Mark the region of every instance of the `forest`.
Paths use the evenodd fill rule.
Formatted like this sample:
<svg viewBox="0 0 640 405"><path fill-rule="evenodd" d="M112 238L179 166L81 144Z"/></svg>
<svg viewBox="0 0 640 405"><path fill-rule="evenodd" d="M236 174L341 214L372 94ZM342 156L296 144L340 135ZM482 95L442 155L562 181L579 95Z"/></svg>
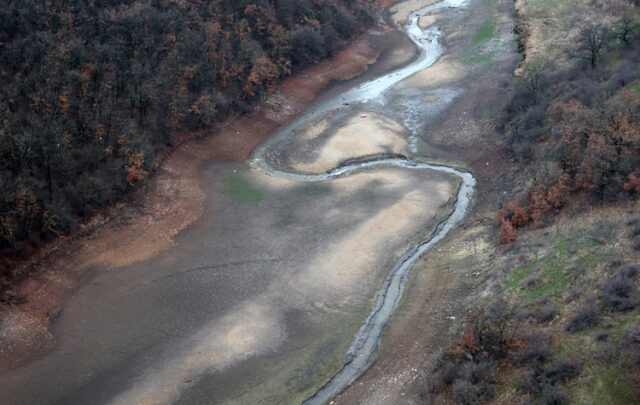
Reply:
<svg viewBox="0 0 640 405"><path fill-rule="evenodd" d="M5 267L2 271L5 283L10 274L9 258L25 258L42 242L72 231L98 208L122 198L157 167L162 152L175 145L176 134L196 134L245 112L272 90L279 81L296 70L335 52L360 30L373 22L377 12L373 0L211 0L111 0L98 2L91 0L4 0L0 12L0 79L3 90L0 96L0 248Z"/></svg>
<svg viewBox="0 0 640 405"><path fill-rule="evenodd" d="M560 66L551 60L530 62L513 85L513 98L508 107L505 128L509 156L530 172L534 183L526 194L515 200L505 202L496 219L501 226L501 243L509 243L517 240L517 229L529 225L544 225L567 204L571 196L583 204L597 205L627 201L640 191L640 74L637 67L640 62L640 28L634 18L622 15L612 24L593 23L582 28L571 49L567 51L573 62L570 66Z"/></svg>

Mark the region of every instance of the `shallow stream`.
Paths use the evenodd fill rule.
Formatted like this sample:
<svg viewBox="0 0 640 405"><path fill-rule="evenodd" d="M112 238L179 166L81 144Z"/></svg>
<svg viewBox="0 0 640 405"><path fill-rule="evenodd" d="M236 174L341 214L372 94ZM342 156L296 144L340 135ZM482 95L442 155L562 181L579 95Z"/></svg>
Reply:
<svg viewBox="0 0 640 405"><path fill-rule="evenodd" d="M366 320L360 328L344 358L344 366L330 381L304 403L309 404L323 404L328 402L355 381L370 365L376 353L382 331L398 306L410 272L414 264L425 251L436 244L463 219L472 196L475 184L475 180L471 174L455 167L438 164L426 163L416 155L410 158L383 158L342 165L325 173L313 174L296 172L276 167L270 163L268 157L269 151L276 149L297 132L332 111L358 103L362 103L382 97L387 90L402 80L433 65L444 52L444 48L439 42L440 32L438 28L429 27L423 30L418 25L419 18L436 9L462 7L466 0L445 0L415 11L409 15L405 31L421 52L418 59L405 67L359 85L313 108L296 120L272 136L255 151L251 161L252 167L271 176L299 182L317 182L328 181L368 169L384 167L399 167L420 170L432 170L449 173L459 177L461 181L458 191L454 209L448 217L440 223L431 235L403 254L390 270L378 294L375 304Z"/></svg>

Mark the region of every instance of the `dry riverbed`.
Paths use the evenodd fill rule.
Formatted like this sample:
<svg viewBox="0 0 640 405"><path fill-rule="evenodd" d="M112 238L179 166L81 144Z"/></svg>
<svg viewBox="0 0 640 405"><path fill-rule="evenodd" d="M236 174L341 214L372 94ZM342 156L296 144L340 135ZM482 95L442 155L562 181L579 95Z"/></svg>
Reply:
<svg viewBox="0 0 640 405"><path fill-rule="evenodd" d="M188 142L168 157L153 180L140 212L121 224L108 223L92 234L72 241L84 247L50 260L51 270L41 270L16 289L30 301L3 312L2 339L5 369L0 397L1 403L200 403L212 401L230 403L299 403L318 389L340 366L348 345L370 309L380 284L397 256L428 235L451 210L458 184L456 178L442 173L393 168L369 170L325 183L303 184L270 177L248 168L244 161L252 149L279 126L291 120L329 80L353 78L381 55L381 61L343 87L408 61L414 50L392 30L379 26L333 60L315 67L290 81L253 116L240 120L217 136ZM352 158L383 153L407 154L410 135L400 116L382 117L379 112L352 111L346 122L327 117L326 127L301 138L323 137L313 154L300 153L301 145L283 154L283 164L318 172ZM319 100L330 98L340 85L320 94ZM347 140L363 130L372 136Z"/></svg>
<svg viewBox="0 0 640 405"><path fill-rule="evenodd" d="M378 356L367 372L345 392L334 400L333 404L421 404L420 390L430 358L440 350L447 347L461 332L467 317L483 299L492 280L491 275L477 270L491 267L490 263L497 253L494 219L504 191L512 189L510 182L515 168L501 152L502 141L500 132L496 127L500 113L506 101L506 87L519 60L513 39L513 6L511 1L472 0L462 12L443 11L421 19L421 24L434 23L443 30L443 42L448 51L433 66L408 78L389 92L387 98L407 92L416 92L427 102L441 97L452 97L452 102L446 109L424 112L424 102L421 116L426 116L427 120L415 121L417 155L469 168L478 181L473 203L464 221L433 250L426 252L413 269L399 308L384 332ZM390 13L405 14L409 1L390 7Z"/></svg>
<svg viewBox="0 0 640 405"><path fill-rule="evenodd" d="M5 368L0 399L2 403L62 402L67 403L301 403L340 368L350 342L371 308L382 279L401 253L428 235L451 210L458 184L457 178L441 173L382 167L327 182L303 184L271 177L250 169L245 163L254 147L312 103L330 99L344 89L410 62L416 51L401 34L383 25L370 31L340 55L292 78L251 117L243 118L214 136L187 142L164 162L148 189L140 210L121 224L110 222L72 244L84 246L49 262L52 270L42 269L16 291L29 297L29 303L3 312L1 335ZM340 403L393 404L418 402L417 387L426 358L456 332L485 278L464 265L472 254L490 261L491 218L506 184L501 176L511 170L497 150L501 142L495 129L495 114L504 102L501 91L517 61L512 36L511 2L506 0L471 0L465 10L440 10L420 20L421 27L432 23L441 28L447 52L436 64L393 87L381 101L360 108L348 106L312 123L269 156L280 167L319 174L351 159L387 155L418 156L468 167L479 181L473 207L461 227L419 261L411 275L401 306L384 333L379 354L369 371L334 402ZM404 24L408 13L433 2L426 0L399 2L389 10L390 21ZM323 90L331 80L347 80Z"/></svg>

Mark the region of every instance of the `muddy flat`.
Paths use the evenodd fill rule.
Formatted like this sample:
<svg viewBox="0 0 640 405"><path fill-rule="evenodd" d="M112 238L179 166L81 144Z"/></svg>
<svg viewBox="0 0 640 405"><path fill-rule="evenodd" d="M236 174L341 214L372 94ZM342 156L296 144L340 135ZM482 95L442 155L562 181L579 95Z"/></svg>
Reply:
<svg viewBox="0 0 640 405"><path fill-rule="evenodd" d="M279 178L251 167L248 162L204 158L188 177L197 180L201 195L197 218L156 250L138 255L105 248L63 307L50 329L56 343L50 351L1 376L0 403L130 404L181 403L301 403L325 384L342 366L345 353L376 300L378 292L390 269L402 254L428 237L453 209L460 179L438 171L388 167L363 170L325 181L303 182ZM442 88L399 84L380 97L360 103L333 102L340 107L305 121L293 135L269 148L268 161L283 170L322 174L355 159L416 154L416 134L423 131L426 120L443 112L464 91L454 86ZM413 0L395 14L405 20L409 12L433 2ZM198 155L198 150L180 152Z"/></svg>
<svg viewBox="0 0 640 405"><path fill-rule="evenodd" d="M447 175L398 169L368 171L326 183L303 184L271 178L234 163L210 163L203 168L207 195L203 218L178 236L175 246L146 261L114 270L96 271L68 302L52 331L59 339L55 351L3 377L2 403L101 403L161 403L180 399L195 403L207 397L246 403L249 399L268 398L267 402L297 402L317 384L318 376L329 373L339 365L344 351L370 307L377 288L391 262L414 241L424 236L448 211L457 184ZM224 371L232 370L232 376L244 375L243 367L248 374L229 385ZM5 387L20 387L11 392Z"/></svg>

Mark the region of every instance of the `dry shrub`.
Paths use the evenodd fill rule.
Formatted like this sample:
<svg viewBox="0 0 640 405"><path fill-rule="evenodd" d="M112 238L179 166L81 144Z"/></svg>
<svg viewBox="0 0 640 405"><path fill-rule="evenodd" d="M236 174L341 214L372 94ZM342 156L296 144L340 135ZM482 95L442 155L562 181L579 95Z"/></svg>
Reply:
<svg viewBox="0 0 640 405"><path fill-rule="evenodd" d="M598 310L593 300L589 300L580 307L579 307L574 316L568 323L565 328L568 332L576 332L581 331L590 327L598 323Z"/></svg>
<svg viewBox="0 0 640 405"><path fill-rule="evenodd" d="M632 278L637 272L636 266L623 266L610 278L606 280L601 289L602 300L605 307L614 312L621 312L635 309L640 303L640 295L636 286Z"/></svg>
<svg viewBox="0 0 640 405"><path fill-rule="evenodd" d="M558 312L558 307L554 304L548 304L539 309L536 315L536 321L541 324L549 322L554 319Z"/></svg>
<svg viewBox="0 0 640 405"><path fill-rule="evenodd" d="M550 336L536 330L524 338L524 342L518 350L514 354L514 358L518 364L523 364L536 365L545 361L549 352L549 348Z"/></svg>

